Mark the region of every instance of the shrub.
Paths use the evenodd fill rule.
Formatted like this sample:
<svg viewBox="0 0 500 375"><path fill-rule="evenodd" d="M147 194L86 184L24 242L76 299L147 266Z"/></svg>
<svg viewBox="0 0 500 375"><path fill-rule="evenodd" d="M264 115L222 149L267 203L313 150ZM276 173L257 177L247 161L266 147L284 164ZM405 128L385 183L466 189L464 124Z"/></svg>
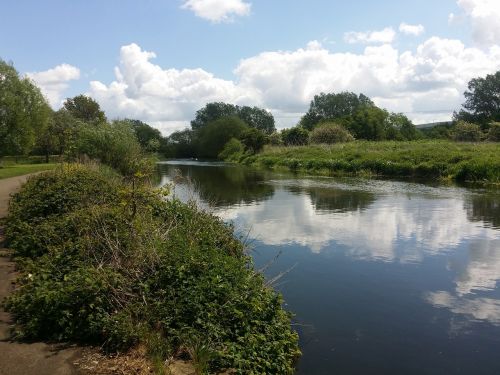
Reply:
<svg viewBox="0 0 500 375"><path fill-rule="evenodd" d="M481 140L482 134L481 129L478 125L470 123L463 121L459 121L456 125L453 134L453 138L455 141L468 142L476 142Z"/></svg>
<svg viewBox="0 0 500 375"><path fill-rule="evenodd" d="M243 156L245 149L244 145L238 140L232 137L226 144L221 152L218 156L219 159L229 161L238 161L241 156Z"/></svg>
<svg viewBox="0 0 500 375"><path fill-rule="evenodd" d="M118 181L101 170L82 166L67 166L62 170L33 177L15 198L7 229L8 238L21 266L20 287L8 298L6 306L16 320L18 337L95 343L109 350L125 350L138 343L147 344L151 356L163 355L162 361L182 351L203 363L203 369L214 372L231 367L241 373L263 373L284 374L293 373L293 362L298 355L297 336L290 328L290 315L282 309L282 298L266 285L262 276L254 271L249 257L244 254L244 245L234 236L233 228L210 214L174 199L164 200L161 194L146 187L129 186ZM24 208L30 209L30 214L23 212Z"/></svg>
<svg viewBox="0 0 500 375"><path fill-rule="evenodd" d="M281 135L283 142L286 146L296 146L305 145L308 143L309 135L308 131L300 126L297 126L292 128L282 130Z"/></svg>
<svg viewBox="0 0 500 375"><path fill-rule="evenodd" d="M488 134L488 140L494 142L500 142L500 123L496 122L490 124L490 128Z"/></svg>
<svg viewBox="0 0 500 375"><path fill-rule="evenodd" d="M314 144L326 144L343 143L353 141L354 137L342 126L334 123L325 123L317 126L310 134L310 142Z"/></svg>

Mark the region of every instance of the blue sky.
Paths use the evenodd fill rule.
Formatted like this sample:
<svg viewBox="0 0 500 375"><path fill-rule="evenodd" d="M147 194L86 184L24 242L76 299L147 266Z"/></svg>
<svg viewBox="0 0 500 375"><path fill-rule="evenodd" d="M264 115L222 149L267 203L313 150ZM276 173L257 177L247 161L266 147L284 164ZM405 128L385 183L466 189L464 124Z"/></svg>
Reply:
<svg viewBox="0 0 500 375"><path fill-rule="evenodd" d="M364 90L380 104L391 110L406 113L417 122L445 119L461 101L461 94L467 79L499 70L498 59L500 2L493 0L387 1L379 2L364 0L341 1L255 0L42 0L5 1L1 9L0 36L0 58L13 62L20 73L28 73L42 88L56 109L65 97L85 92L96 98L111 117L137 117L158 127L167 133L186 125L196 109L213 99L265 107L275 114L279 127L293 125L314 94L321 91ZM425 103L433 104L432 95L449 100L426 111ZM413 29L399 28L402 23L410 25Z"/></svg>

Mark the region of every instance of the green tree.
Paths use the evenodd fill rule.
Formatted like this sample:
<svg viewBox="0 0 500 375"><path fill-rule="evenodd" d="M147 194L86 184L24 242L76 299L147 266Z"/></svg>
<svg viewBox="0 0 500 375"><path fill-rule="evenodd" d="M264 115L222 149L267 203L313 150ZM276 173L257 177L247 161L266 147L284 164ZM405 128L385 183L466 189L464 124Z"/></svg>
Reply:
<svg viewBox="0 0 500 375"><path fill-rule="evenodd" d="M0 157L6 155L17 155L29 153L35 145L36 135L44 131L48 124L51 111L49 106L39 89L27 78L21 78L13 66L8 64L0 59Z"/></svg>
<svg viewBox="0 0 500 375"><path fill-rule="evenodd" d="M138 141L144 149L151 149L151 145L157 145L155 153L159 149L161 141L163 137L160 131L139 120L127 119L123 121L129 122L132 127L137 137Z"/></svg>
<svg viewBox="0 0 500 375"><path fill-rule="evenodd" d="M229 117L227 118L222 118L211 122L201 128L195 133L195 137L197 156L205 158L210 158L215 159L223 149L226 143L232 138L239 139L243 132L249 128L242 120L237 117Z"/></svg>
<svg viewBox="0 0 500 375"><path fill-rule="evenodd" d="M464 94L466 101L462 106L462 110L454 115L456 120L461 120L480 124L486 130L490 122L495 121L500 121L500 70L494 74L488 75L484 78L476 78L471 80L468 84L468 89Z"/></svg>
<svg viewBox="0 0 500 375"><path fill-rule="evenodd" d="M375 140L383 140L387 138L388 129L390 125L388 122L389 114L387 111L374 106L364 106L355 113L352 120L348 125L348 129L356 139Z"/></svg>
<svg viewBox="0 0 500 375"><path fill-rule="evenodd" d="M248 151L252 153L256 153L260 151L263 147L265 143L266 139L264 133L257 129L253 128L247 128L240 134L239 138Z"/></svg>
<svg viewBox="0 0 500 375"><path fill-rule="evenodd" d="M408 117L401 113L390 113L387 119L388 125L388 132L392 127L392 131L396 136L391 139L393 139L413 140L418 139L422 136L419 131Z"/></svg>
<svg viewBox="0 0 500 375"><path fill-rule="evenodd" d="M351 92L342 92L337 94L333 93L328 94L322 93L313 97L315 98L311 101L309 110L302 118L300 123L305 129L312 130L317 124L323 120L334 120L347 118L352 116L362 107L371 107L375 105L368 97L363 94L357 95Z"/></svg>
<svg viewBox="0 0 500 375"><path fill-rule="evenodd" d="M216 102L212 103L209 103L204 107L196 112L195 120L191 121L191 126L193 130L197 130L207 125L211 122L224 118L233 117L237 117L244 121L249 126L257 129L267 134L271 134L275 129L275 123L273 115L269 112L263 109L256 107L251 107L245 106L241 107L236 105L220 102Z"/></svg>
<svg viewBox="0 0 500 375"><path fill-rule="evenodd" d="M63 105L66 110L75 118L94 125L105 123L107 121L106 117L104 113L100 108L99 104L93 99L87 96L83 95L79 95L72 98L68 98Z"/></svg>
<svg viewBox="0 0 500 375"><path fill-rule="evenodd" d="M166 144L163 149L163 152L166 157L183 158L191 158L196 156L196 152L194 144L194 136L195 132L190 129L186 129L181 131L177 131L171 134L167 139Z"/></svg>

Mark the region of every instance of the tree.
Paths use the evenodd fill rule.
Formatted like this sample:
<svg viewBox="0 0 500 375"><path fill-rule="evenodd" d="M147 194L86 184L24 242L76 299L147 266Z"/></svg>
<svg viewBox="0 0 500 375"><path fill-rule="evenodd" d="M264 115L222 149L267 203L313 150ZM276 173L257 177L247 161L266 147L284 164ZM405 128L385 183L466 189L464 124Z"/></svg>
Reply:
<svg viewBox="0 0 500 375"><path fill-rule="evenodd" d="M311 101L309 110L302 118L300 124L306 129L310 130L322 120L334 120L341 119L353 116L361 107L371 107L375 105L368 97L363 94L357 95L351 92L342 92L337 94L333 93L328 94L322 93L313 97L315 98Z"/></svg>
<svg viewBox="0 0 500 375"><path fill-rule="evenodd" d="M86 122L95 125L104 123L107 121L106 117L104 113L100 108L99 104L93 99L87 96L83 95L78 95L73 98L69 98L65 101L63 105L66 110L75 118Z"/></svg>
<svg viewBox="0 0 500 375"><path fill-rule="evenodd" d="M353 141L354 137L343 126L330 122L326 122L328 123L323 123L314 128L310 134L310 142L314 144L328 144L343 143Z"/></svg>
<svg viewBox="0 0 500 375"><path fill-rule="evenodd" d="M51 111L49 106L39 89L27 78L20 78L18 73L13 66L8 64L0 59L0 156L7 155L17 155L30 153L35 143L36 135L44 131L48 123Z"/></svg>
<svg viewBox="0 0 500 375"><path fill-rule="evenodd" d="M196 156L196 151L194 145L194 131L190 129L186 129L181 131L177 131L171 134L167 139L167 141L163 151L165 156L169 157L182 158L191 158Z"/></svg>
<svg viewBox="0 0 500 375"><path fill-rule="evenodd" d="M266 139L264 133L257 129L253 128L250 128L243 130L239 137L242 143L246 148L249 152L254 153L259 152L263 147L265 143Z"/></svg>
<svg viewBox="0 0 500 375"><path fill-rule="evenodd" d="M392 128L396 135L391 139L413 140L417 139L421 137L421 135L419 131L411 121L408 117L401 113L390 113L387 119L388 125L388 132ZM390 139L391 137L387 137Z"/></svg>
<svg viewBox="0 0 500 375"><path fill-rule="evenodd" d="M374 106L366 106L359 109L354 115L352 121L348 124L348 129L356 139L375 140L384 140L387 136L387 131L390 126L387 120L389 118L389 114L387 111Z"/></svg>
<svg viewBox="0 0 500 375"><path fill-rule="evenodd" d="M468 84L468 89L464 94L466 101L462 106L462 110L454 115L456 120L461 120L480 124L486 130L490 122L495 121L500 121L500 70L494 74L488 75L484 78L476 78L471 80Z"/></svg>
<svg viewBox="0 0 500 375"><path fill-rule="evenodd" d="M249 126L257 129L267 134L271 134L275 129L275 123L273 115L269 112L263 109L256 107L251 107L245 106L241 107L236 105L220 102L216 102L212 103L209 103L204 107L196 112L196 117L191 123L192 130L197 130L202 128L211 122L224 118L231 117L237 117L244 121Z"/></svg>
<svg viewBox="0 0 500 375"><path fill-rule="evenodd" d="M126 119L124 121L129 123L133 129L137 137L138 142L139 142L144 150L148 149L153 144L158 145L157 150L160 146L160 144L163 137L160 131L143 122L139 120Z"/></svg>
<svg viewBox="0 0 500 375"><path fill-rule="evenodd" d="M211 122L198 130L195 134L195 139L197 154L199 157L216 159L226 144L231 138L239 139L241 135L248 127L242 120L236 117L229 117L227 118L222 118Z"/></svg>
<svg viewBox="0 0 500 375"><path fill-rule="evenodd" d="M463 121L459 121L456 125L453 132L453 136L454 140L464 142L476 142L481 140L482 134L481 129L478 125L470 123Z"/></svg>

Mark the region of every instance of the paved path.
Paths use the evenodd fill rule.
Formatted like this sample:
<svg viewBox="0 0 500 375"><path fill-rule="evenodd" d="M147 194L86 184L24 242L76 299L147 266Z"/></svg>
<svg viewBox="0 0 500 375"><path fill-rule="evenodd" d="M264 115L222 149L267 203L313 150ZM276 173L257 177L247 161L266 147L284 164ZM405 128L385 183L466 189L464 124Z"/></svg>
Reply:
<svg viewBox="0 0 500 375"><path fill-rule="evenodd" d="M73 363L79 356L79 350L75 348L63 348L59 346L40 343L20 343L10 341L11 321L10 317L0 305L0 375L74 375L78 373ZM0 302L13 290L13 282L16 276L15 265L10 259L8 250L3 249L3 229L0 227ZM6 217L8 212L8 203L10 195L18 191L29 176L20 176L0 180L0 218Z"/></svg>

